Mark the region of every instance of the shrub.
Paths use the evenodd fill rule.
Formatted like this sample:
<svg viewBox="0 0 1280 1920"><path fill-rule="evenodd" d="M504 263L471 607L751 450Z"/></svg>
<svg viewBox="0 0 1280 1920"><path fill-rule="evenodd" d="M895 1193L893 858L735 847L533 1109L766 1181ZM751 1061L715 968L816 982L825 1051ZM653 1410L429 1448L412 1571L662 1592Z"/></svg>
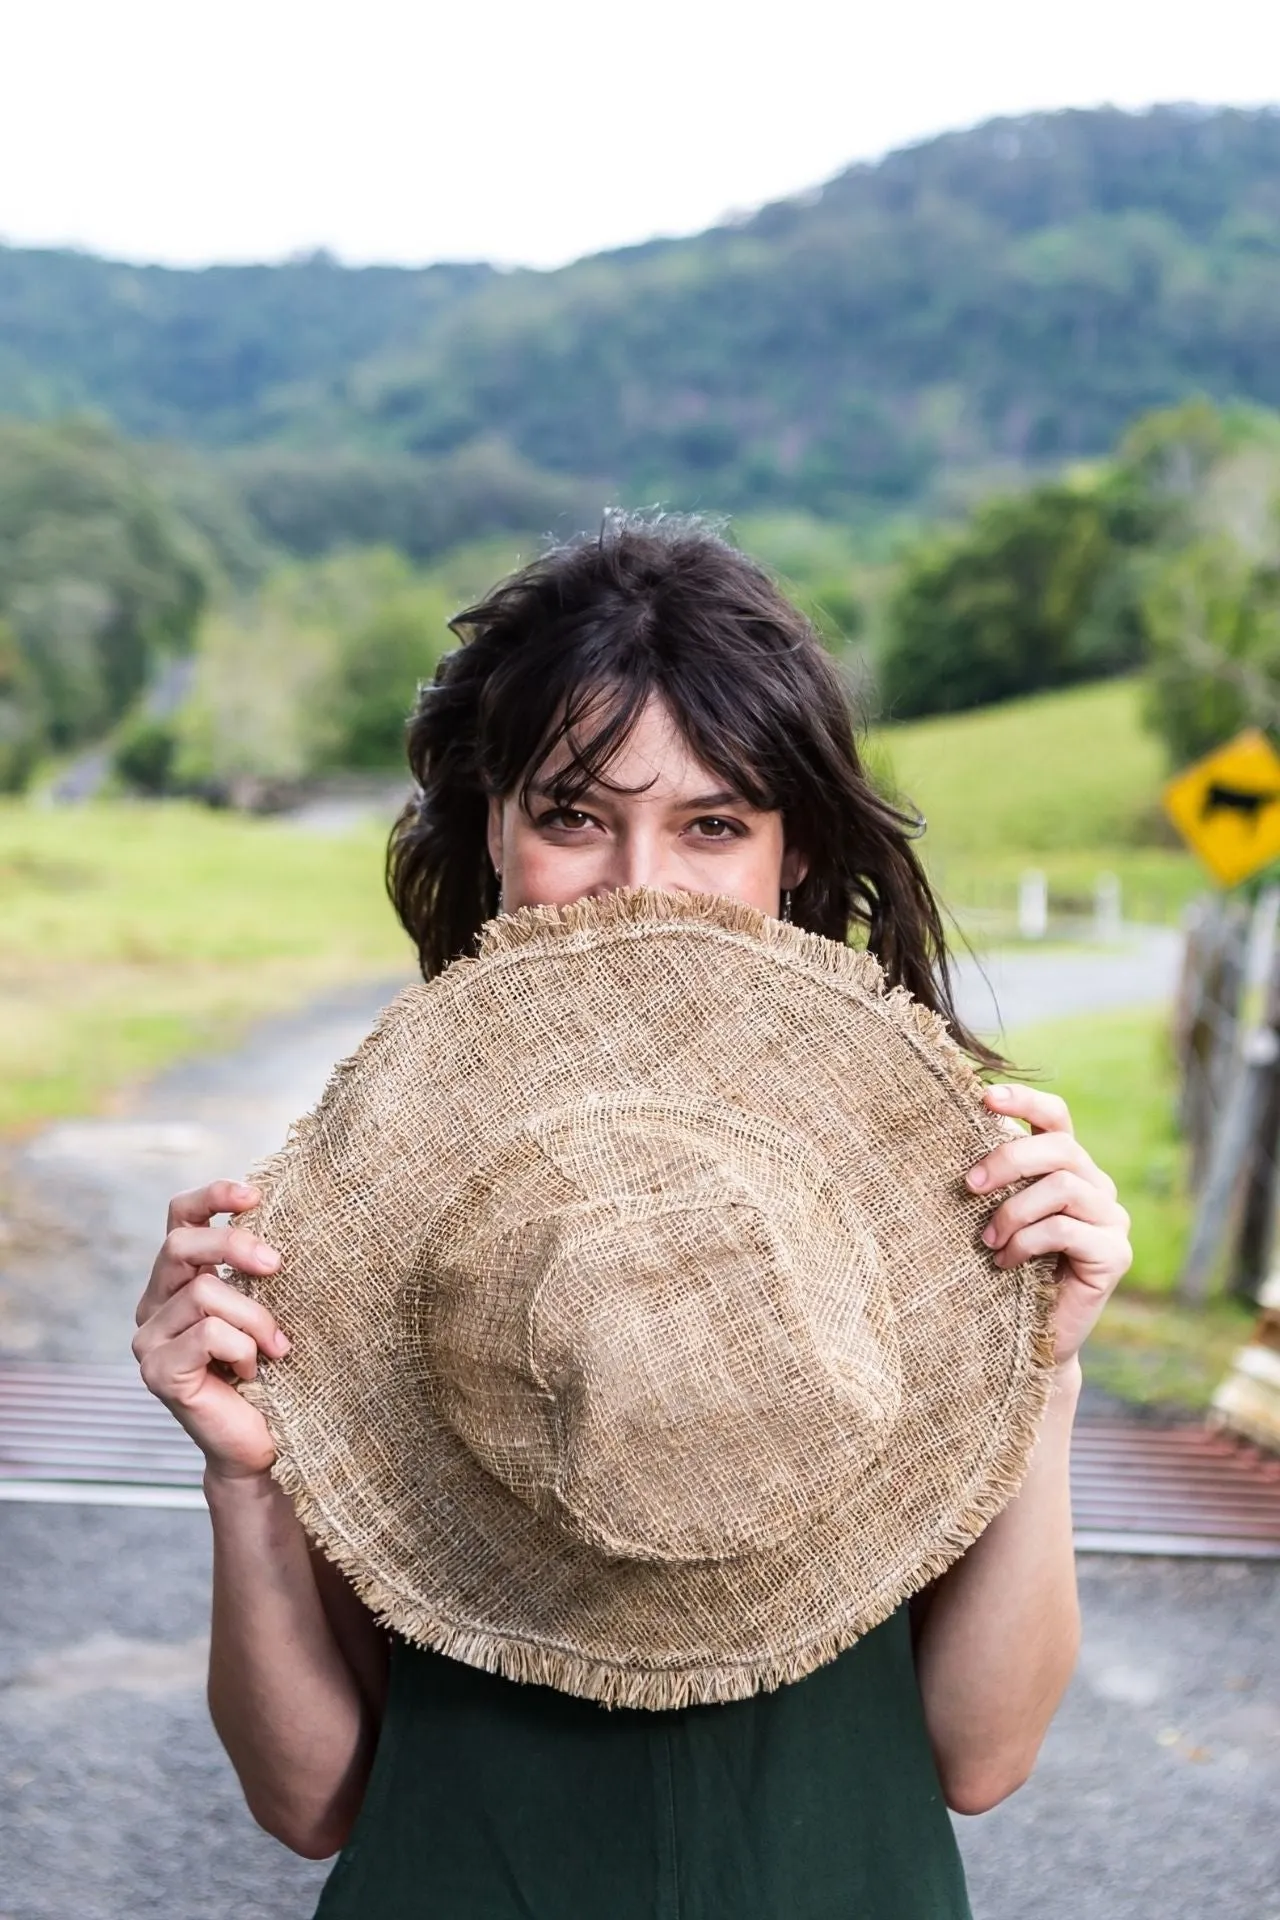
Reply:
<svg viewBox="0 0 1280 1920"><path fill-rule="evenodd" d="M178 740L176 729L171 722L144 715L131 722L118 738L112 757L113 770L127 786L144 795L157 796L174 791Z"/></svg>

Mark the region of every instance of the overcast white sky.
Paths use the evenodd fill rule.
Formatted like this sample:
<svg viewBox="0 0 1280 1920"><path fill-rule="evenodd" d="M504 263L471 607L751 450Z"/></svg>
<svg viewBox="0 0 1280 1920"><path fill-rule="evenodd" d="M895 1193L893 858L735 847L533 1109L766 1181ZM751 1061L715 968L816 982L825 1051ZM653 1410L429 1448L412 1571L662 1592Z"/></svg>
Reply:
<svg viewBox="0 0 1280 1920"><path fill-rule="evenodd" d="M277 258L323 245L350 262L479 258L543 265L662 233L695 231L722 216L817 183L854 159L998 113L1109 102L1130 107L1170 100L1255 104L1280 99L1280 4L1271 0L882 0L635 0L446 0L217 0L6 0L0 15L0 238L20 244L76 244L120 257L178 263Z"/></svg>

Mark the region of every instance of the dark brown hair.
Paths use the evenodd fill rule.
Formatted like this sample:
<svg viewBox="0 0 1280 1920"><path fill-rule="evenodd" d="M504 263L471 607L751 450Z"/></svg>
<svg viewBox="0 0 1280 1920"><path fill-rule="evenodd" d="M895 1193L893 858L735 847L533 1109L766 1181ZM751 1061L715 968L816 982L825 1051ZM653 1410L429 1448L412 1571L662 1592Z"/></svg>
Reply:
<svg viewBox="0 0 1280 1920"><path fill-rule="evenodd" d="M429 978L474 947L479 928L498 910L497 884L486 849L489 796L528 798L529 785L553 748L565 740L573 751L556 783L556 804L572 806L606 770L652 694L662 698L698 759L754 807L783 813L787 839L808 858L808 872L792 898L795 922L838 942L860 933L893 983L944 1015L959 1043L987 1065L1000 1062L962 1023L955 1009L939 909L912 844L922 824L877 792L860 761L849 697L817 633L762 569L697 520L611 515L599 533L550 550L449 623L463 644L443 660L432 684L422 690L408 730L408 757L418 790L395 824L388 851L387 887Z"/></svg>

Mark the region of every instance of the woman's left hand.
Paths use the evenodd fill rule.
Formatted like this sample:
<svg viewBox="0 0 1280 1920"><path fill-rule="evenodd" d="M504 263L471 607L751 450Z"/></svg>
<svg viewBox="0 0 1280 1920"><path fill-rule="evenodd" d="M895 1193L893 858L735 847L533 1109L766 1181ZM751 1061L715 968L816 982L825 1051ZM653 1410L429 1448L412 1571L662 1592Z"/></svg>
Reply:
<svg viewBox="0 0 1280 1920"><path fill-rule="evenodd" d="M1001 1267L1014 1268L1033 1258L1057 1253L1059 1294L1055 1315L1055 1360L1060 1367L1073 1359L1132 1260L1128 1214L1117 1200L1115 1183L1101 1170L1074 1137L1069 1109L1061 1098L1019 1084L986 1087L983 1102L993 1112L1028 1122L1032 1131L999 1146L977 1163L965 1178L973 1192L991 1193L1025 1180L1028 1184L1004 1201L993 1214L982 1236Z"/></svg>

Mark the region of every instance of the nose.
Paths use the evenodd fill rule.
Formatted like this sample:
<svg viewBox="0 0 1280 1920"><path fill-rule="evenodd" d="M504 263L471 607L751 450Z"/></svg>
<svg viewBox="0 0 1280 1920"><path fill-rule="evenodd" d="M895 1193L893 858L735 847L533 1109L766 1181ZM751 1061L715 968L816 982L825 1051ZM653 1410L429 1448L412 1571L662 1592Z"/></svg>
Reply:
<svg viewBox="0 0 1280 1920"><path fill-rule="evenodd" d="M635 832L616 842L613 852L608 881L609 889L646 888L661 891L679 891L679 880L673 861L657 836Z"/></svg>

